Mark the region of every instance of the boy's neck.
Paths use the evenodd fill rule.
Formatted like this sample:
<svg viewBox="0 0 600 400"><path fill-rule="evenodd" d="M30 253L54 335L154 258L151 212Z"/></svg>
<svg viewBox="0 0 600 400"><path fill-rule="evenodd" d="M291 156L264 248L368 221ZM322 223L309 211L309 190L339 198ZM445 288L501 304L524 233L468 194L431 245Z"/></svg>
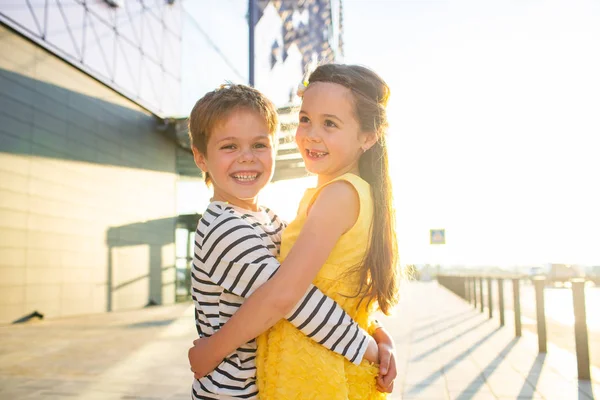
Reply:
<svg viewBox="0 0 600 400"><path fill-rule="evenodd" d="M260 210L258 203L258 198L248 199L243 199L235 198L227 196L223 196L217 193L215 193L211 199L211 201L218 201L222 202L247 210L255 212Z"/></svg>

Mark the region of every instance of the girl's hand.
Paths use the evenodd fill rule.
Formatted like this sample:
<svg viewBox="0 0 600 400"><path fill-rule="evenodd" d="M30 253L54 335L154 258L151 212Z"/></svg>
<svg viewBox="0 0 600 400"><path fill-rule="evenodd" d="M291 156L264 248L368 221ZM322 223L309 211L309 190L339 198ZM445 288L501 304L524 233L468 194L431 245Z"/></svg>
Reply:
<svg viewBox="0 0 600 400"><path fill-rule="evenodd" d="M389 333L384 328L377 328L373 334L373 337L376 341L378 345L379 355L379 375L377 379L377 388L380 392L389 393L393 392L394 383L397 373L395 354L395 347L393 339Z"/></svg>
<svg viewBox="0 0 600 400"><path fill-rule="evenodd" d="M378 343L379 353L379 375L377 378L377 388L380 392L387 393L392 393L394 385L394 381L397 375L395 355L395 348L386 343Z"/></svg>
<svg viewBox="0 0 600 400"><path fill-rule="evenodd" d="M222 359L215 351L214 345L211 352L211 346L210 337L207 338L200 338L193 341L194 346L189 349L188 354L188 358L191 368L191 370L194 374L195 379L199 379L211 372L219 365Z"/></svg>

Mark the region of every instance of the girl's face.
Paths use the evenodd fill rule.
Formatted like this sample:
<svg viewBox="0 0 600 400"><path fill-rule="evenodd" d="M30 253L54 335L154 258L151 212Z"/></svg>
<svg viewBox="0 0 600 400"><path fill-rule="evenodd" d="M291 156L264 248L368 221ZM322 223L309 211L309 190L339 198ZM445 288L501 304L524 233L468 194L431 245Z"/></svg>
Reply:
<svg viewBox="0 0 600 400"><path fill-rule="evenodd" d="M359 174L358 162L360 157L374 142L375 134L361 132L359 124L355 116L351 90L339 84L323 82L316 82L309 85L303 96L302 106L299 115L299 124L296 134L296 141L308 171L318 175L319 186L338 176L348 172Z"/></svg>
<svg viewBox="0 0 600 400"><path fill-rule="evenodd" d="M273 136L269 134L266 122L262 116L256 111L244 109L239 109L233 111L224 122L216 126L209 138L205 155L201 154L197 149L193 148L194 156L196 163L204 172L209 172L214 190L213 200L225 201L236 206L256 211L258 207L257 202L258 194L270 181L274 171L274 160L275 150L273 144Z"/></svg>

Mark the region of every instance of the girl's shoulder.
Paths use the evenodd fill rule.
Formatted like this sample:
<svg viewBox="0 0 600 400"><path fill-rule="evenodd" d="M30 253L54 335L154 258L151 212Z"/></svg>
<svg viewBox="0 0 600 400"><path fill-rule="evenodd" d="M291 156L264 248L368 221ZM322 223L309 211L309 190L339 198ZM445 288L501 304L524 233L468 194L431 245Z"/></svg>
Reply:
<svg viewBox="0 0 600 400"><path fill-rule="evenodd" d="M319 196L323 189L332 185L342 183L349 184L357 192L360 203L367 201L371 198L371 187L369 183L356 174L347 173L335 178L323 185L313 188L307 190L302 200L302 201L308 209Z"/></svg>
<svg viewBox="0 0 600 400"><path fill-rule="evenodd" d="M361 177L355 174L351 173L347 173L333 179L331 182L340 181L344 181L349 183L353 186L358 189L370 189L370 184Z"/></svg>

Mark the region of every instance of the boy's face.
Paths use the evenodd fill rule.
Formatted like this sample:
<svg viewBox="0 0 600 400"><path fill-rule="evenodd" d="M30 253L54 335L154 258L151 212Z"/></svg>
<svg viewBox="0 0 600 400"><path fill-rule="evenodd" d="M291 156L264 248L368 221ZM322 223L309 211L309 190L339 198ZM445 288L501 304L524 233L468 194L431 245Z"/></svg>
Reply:
<svg viewBox="0 0 600 400"><path fill-rule="evenodd" d="M273 144L273 137L269 134L266 122L262 116L255 111L246 109L238 109L230 113L226 120L216 126L208 139L206 154L202 154L193 147L195 161L197 166L210 175L214 191L213 200L225 201L237 206L252 210L257 210L257 199L259 192L270 182L274 169L274 160L275 150Z"/></svg>

